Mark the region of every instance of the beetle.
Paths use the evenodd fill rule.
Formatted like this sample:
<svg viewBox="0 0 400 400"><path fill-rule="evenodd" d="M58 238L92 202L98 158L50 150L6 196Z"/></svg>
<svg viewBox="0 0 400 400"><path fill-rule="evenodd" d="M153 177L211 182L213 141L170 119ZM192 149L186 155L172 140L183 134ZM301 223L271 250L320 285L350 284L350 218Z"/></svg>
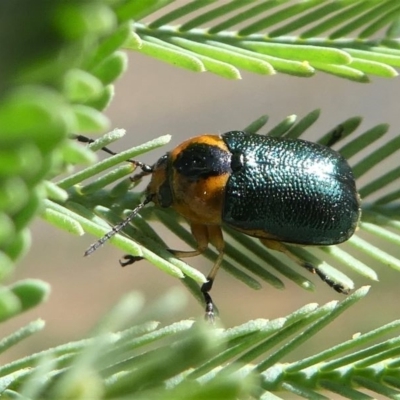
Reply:
<svg viewBox="0 0 400 400"><path fill-rule="evenodd" d="M212 320L214 316L214 304L209 294L224 255L224 242L221 227L225 225L244 234L257 238L268 248L283 252L300 265L318 276L339 293L347 293L348 289L341 284L335 282L316 267L289 252L284 244L323 246L339 244L349 239L355 233L361 214L360 199L351 167L340 153L326 146L300 139L266 136L238 131L231 131L220 135L204 134L185 141L163 156L153 166L130 160L143 170L135 179L151 174L150 182L145 191L145 198L125 219L86 251L85 255L89 255L107 240L126 226L142 207L151 202L162 208L172 208L187 220L198 247L191 251L168 250L178 258L192 257L203 253L211 243L218 252L218 256L201 289L206 303L206 318ZM127 261L124 265L137 261L138 257L126 256Z"/></svg>

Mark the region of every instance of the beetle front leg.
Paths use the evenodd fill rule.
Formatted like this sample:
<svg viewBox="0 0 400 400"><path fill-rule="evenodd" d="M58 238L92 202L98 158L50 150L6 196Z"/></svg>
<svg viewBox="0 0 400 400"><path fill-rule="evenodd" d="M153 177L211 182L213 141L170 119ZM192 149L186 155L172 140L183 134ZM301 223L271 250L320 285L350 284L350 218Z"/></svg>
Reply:
<svg viewBox="0 0 400 400"><path fill-rule="evenodd" d="M135 160L130 159L126 160L126 161L131 163L137 167L141 168L143 170L132 177L129 179L133 182L135 182L141 179L141 178L150 174L153 172L153 167L151 166ZM72 137L78 141L82 143L92 144L96 141L83 135L73 135ZM111 155L116 155L119 154L115 152L106 147L102 147L101 150ZM135 262L134 260L133 262L129 262L131 263Z"/></svg>
<svg viewBox="0 0 400 400"><path fill-rule="evenodd" d="M125 260L125 261L119 260L120 266L123 267L133 264L138 261L140 261L144 259L143 257L139 256L135 256L127 254L122 257L123 260Z"/></svg>
<svg viewBox="0 0 400 400"><path fill-rule="evenodd" d="M274 240L266 239L260 239L261 243L270 249L282 252L295 262L302 267L306 269L310 272L317 275L332 288L337 292L343 294L349 294L349 289L343 285L334 281L325 274L319 269L310 263L303 260L293 254L280 242Z"/></svg>

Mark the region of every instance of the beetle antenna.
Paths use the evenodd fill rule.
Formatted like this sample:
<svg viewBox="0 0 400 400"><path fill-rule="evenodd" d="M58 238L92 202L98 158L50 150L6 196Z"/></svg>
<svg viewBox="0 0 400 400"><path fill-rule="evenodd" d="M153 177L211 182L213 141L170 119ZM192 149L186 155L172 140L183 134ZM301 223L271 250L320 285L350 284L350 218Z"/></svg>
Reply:
<svg viewBox="0 0 400 400"><path fill-rule="evenodd" d="M119 232L128 225L131 220L135 217L142 208L152 200L152 196L148 195L144 200L144 201L134 208L128 216L122 221L118 224L112 227L112 228L109 232L96 242L94 243L85 251L84 256L87 256L91 254L100 247L108 240Z"/></svg>
<svg viewBox="0 0 400 400"><path fill-rule="evenodd" d="M140 178L153 172L153 170L152 166L148 165L136 160L129 159L125 161L128 162L142 169L141 173L137 174L138 178L134 181L141 179ZM96 141L83 135L72 135L72 139L73 138L80 142L90 144L95 142ZM106 147L102 147L101 150L111 155L116 155L119 154L115 152Z"/></svg>

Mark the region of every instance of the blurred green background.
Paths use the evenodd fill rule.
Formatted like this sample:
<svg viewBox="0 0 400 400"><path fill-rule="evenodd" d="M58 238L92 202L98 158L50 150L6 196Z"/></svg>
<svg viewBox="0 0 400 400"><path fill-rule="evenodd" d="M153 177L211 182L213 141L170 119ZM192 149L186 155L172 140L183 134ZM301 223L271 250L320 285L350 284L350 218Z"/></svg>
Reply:
<svg viewBox="0 0 400 400"><path fill-rule="evenodd" d="M378 144L398 134L398 80L386 80L374 78L370 84L354 83L319 73L313 78L298 78L280 74L270 77L252 75L244 72L242 81L228 81L208 73L197 74L170 66L136 53L129 53L129 71L117 82L115 99L106 113L112 121L112 126L127 129L127 136L112 147L116 151L128 148L164 134L172 134L172 142L165 148L146 155L140 160L151 164L162 154L187 138L204 133L222 133L230 130L241 129L263 114L268 114L270 118L267 128L273 126L288 115L296 114L300 117L317 108L323 110L320 119L308 132L305 138L312 140L347 118L358 115L365 118L358 134L380 123L392 124L389 133ZM83 258L83 252L95 239L89 236L75 237L59 230L38 219L32 230L32 250L20 264L12 281L26 277L40 278L52 284L52 294L46 303L2 325L3 334L8 334L26 322L40 317L46 320L47 325L44 331L24 342L6 354L9 359L84 336L99 317L107 311L123 293L133 290L142 291L148 300L181 283L144 261L122 269L117 262L123 254L111 245L106 245L88 258ZM307 292L283 278L287 289L280 291L264 283L262 290L254 291L221 270L211 293L221 312L221 322L228 327L256 318L274 318L288 314L307 303L316 302L321 304L331 300L344 299L316 277L304 272L316 285L316 292ZM373 287L366 299L348 311L333 325L323 331L309 344L314 352L349 338L356 332L364 332L397 318L399 313L396 306L400 274L376 262L372 267L377 270L381 282L369 282L358 275L348 274L354 278L356 287L371 283ZM187 305L174 319L202 317L204 308L188 295ZM186 261L206 274L212 266L211 262L200 256ZM171 248L187 248L162 228L157 227ZM388 170L398 164L398 158L394 157L383 164ZM377 171L373 170L360 181L359 186L367 183ZM400 250L391 248L389 253L400 256ZM307 343L302 352L307 355Z"/></svg>

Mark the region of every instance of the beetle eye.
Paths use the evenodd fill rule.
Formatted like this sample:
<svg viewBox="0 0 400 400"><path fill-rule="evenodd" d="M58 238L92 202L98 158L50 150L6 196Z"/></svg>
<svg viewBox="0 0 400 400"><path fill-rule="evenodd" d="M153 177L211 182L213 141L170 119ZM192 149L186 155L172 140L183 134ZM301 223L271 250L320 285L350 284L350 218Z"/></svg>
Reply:
<svg viewBox="0 0 400 400"><path fill-rule="evenodd" d="M159 187L158 194L158 202L160 206L166 208L171 206L173 201L172 193L171 190L168 179L166 179L163 184Z"/></svg>

